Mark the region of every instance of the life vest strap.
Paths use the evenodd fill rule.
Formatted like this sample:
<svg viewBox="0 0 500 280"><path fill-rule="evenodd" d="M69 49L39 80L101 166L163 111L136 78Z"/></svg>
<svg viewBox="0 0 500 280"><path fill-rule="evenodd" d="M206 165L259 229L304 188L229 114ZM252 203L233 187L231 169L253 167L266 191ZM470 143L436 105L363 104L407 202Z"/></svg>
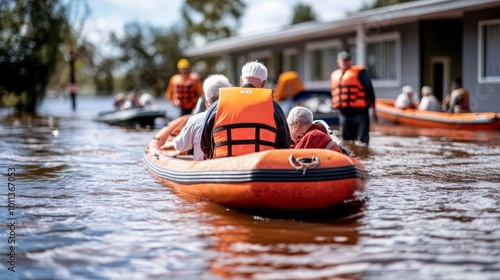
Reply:
<svg viewBox="0 0 500 280"><path fill-rule="evenodd" d="M237 124L229 124L221 126L218 127L213 130L214 133L217 132L224 130L229 130L237 128L248 128L265 129L270 131L276 133L278 132L277 128L268 125L256 123L241 123Z"/></svg>
<svg viewBox="0 0 500 280"><path fill-rule="evenodd" d="M256 152L260 151L260 146L264 146L275 147L277 142L273 142L260 139L261 130L267 130L272 132L276 134L278 132L277 128L272 127L268 125L256 123L241 123L237 124L229 124L217 127L213 131L213 133L225 130L227 134L227 141L222 141L214 144L214 149L223 146L227 146L227 156L233 156L232 147L236 145L255 145L255 150ZM255 128L255 139L247 140L232 140L232 130L239 128Z"/></svg>
<svg viewBox="0 0 500 280"><path fill-rule="evenodd" d="M270 141L262 140L231 140L231 145L248 145L253 144L269 146L274 147L275 143ZM224 141L222 142L216 143L215 146L216 147L224 146L229 144L229 141Z"/></svg>

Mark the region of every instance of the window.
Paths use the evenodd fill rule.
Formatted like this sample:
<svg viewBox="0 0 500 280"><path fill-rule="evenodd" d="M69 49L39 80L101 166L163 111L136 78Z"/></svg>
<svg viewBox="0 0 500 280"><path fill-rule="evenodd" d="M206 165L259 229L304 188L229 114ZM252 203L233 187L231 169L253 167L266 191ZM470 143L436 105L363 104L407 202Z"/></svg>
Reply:
<svg viewBox="0 0 500 280"><path fill-rule="evenodd" d="M274 87L280 73L279 65L281 67L281 52L274 51L270 50L263 50L261 51L257 51L248 53L249 61L256 61L256 60L265 65L268 71L268 79L266 84L266 88L272 88Z"/></svg>
<svg viewBox="0 0 500 280"><path fill-rule="evenodd" d="M483 83L489 83L493 82L496 83L500 82L500 19L495 20L485 21L479 22L479 42L478 47L479 51L478 54L478 82Z"/></svg>
<svg viewBox="0 0 500 280"><path fill-rule="evenodd" d="M252 52L248 53L249 62L250 61L257 61L265 65L268 69L269 72L269 68L272 68L272 65L270 65L272 61L272 52L268 50L265 50L263 51Z"/></svg>
<svg viewBox="0 0 500 280"><path fill-rule="evenodd" d="M382 86L395 86L399 85L400 75L401 71L400 70L400 38L399 34L394 33L375 37L371 37L367 40L366 51L366 68L369 75L375 85Z"/></svg>
<svg viewBox="0 0 500 280"><path fill-rule="evenodd" d="M234 82L235 80L234 85L238 85L240 82L241 71L243 66L249 61L247 57L243 55L239 55L236 62L236 69L234 69L235 77Z"/></svg>
<svg viewBox="0 0 500 280"><path fill-rule="evenodd" d="M321 87L330 87L330 76L332 72L338 68L336 56L342 49L341 44L339 40L317 42L306 45L306 52L305 77L306 87L312 87L316 88Z"/></svg>
<svg viewBox="0 0 500 280"><path fill-rule="evenodd" d="M295 48L291 49L285 49L283 52L283 71L298 71L298 57L299 51Z"/></svg>

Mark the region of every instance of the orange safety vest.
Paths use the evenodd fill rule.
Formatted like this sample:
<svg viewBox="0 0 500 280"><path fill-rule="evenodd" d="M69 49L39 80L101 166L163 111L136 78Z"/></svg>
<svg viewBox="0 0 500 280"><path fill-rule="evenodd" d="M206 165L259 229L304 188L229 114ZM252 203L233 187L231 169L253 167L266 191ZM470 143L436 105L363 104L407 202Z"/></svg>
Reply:
<svg viewBox="0 0 500 280"><path fill-rule="evenodd" d="M172 87L173 85L172 94L172 100L179 100L179 107L182 109L193 109L196 105L198 98L202 93L200 90L201 86L199 85L200 81L193 78L196 77L191 74L188 79L184 79L181 75L177 74L172 77Z"/></svg>
<svg viewBox="0 0 500 280"><path fill-rule="evenodd" d="M247 88L234 87L230 88L220 88L219 101L215 117L213 133L212 131L214 145L213 158L229 156L235 156L260 151L275 149L277 145L276 141L277 137L277 128L274 116L273 98L271 89L256 88Z"/></svg>
<svg viewBox="0 0 500 280"><path fill-rule="evenodd" d="M334 71L331 75L332 97L332 109L360 108L368 108L369 106L367 102L365 89L363 87L358 78L360 71L365 69L361 66L356 66L351 67L344 72L340 69Z"/></svg>

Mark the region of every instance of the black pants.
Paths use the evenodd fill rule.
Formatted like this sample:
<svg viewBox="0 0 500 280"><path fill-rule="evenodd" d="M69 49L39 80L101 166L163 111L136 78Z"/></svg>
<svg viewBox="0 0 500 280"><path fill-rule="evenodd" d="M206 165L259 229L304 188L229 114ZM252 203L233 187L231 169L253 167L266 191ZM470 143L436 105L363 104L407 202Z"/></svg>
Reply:
<svg viewBox="0 0 500 280"><path fill-rule="evenodd" d="M339 123L341 128L342 136L344 141L348 141L357 140L367 144L369 143L369 139L370 123L369 113L368 109L357 113L351 113L346 115L340 112L339 117Z"/></svg>

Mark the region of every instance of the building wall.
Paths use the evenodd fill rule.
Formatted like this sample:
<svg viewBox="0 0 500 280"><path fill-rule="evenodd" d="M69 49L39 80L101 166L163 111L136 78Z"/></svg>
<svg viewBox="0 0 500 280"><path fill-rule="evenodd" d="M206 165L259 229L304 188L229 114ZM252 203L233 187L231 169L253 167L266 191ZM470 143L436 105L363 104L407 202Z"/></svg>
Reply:
<svg viewBox="0 0 500 280"><path fill-rule="evenodd" d="M500 19L500 8L496 8L477 12L466 13L464 17L464 33L463 44L464 48L463 55L463 73L462 77L464 87L470 92L470 105L472 111L481 112L491 111L500 112L500 83L490 83L486 84L478 82L478 27L479 21L491 19Z"/></svg>
<svg viewBox="0 0 500 280"><path fill-rule="evenodd" d="M446 81L442 86L443 94L446 94L449 88L449 84L453 78L462 77L465 86L471 93L471 110L476 111L500 111L500 83L494 84L480 84L477 79L478 73L478 21L483 20L500 18L500 8L483 11L466 13L463 20L456 19L452 20L433 20L389 26L378 27L375 31L367 29L366 36L373 36L397 32L400 36L400 79L397 85L385 86L374 84L376 96L380 98L396 98L401 91L401 87L405 85L411 85L418 94L421 87L425 85L432 85L431 59L444 57L449 59L449 70ZM238 86L241 72L241 56L246 61L251 60L250 53L267 52L272 53L268 67L273 67L269 72L269 87L273 87L279 74L283 71L281 53L288 48L297 48L299 60L297 70L301 78L305 83L305 47L307 43L315 41L352 38L354 33L350 32L344 34L318 38L277 45L271 45L258 49L244 50L228 54L231 67L232 82ZM328 90L325 88L313 88L317 89ZM438 98L442 98L438 92Z"/></svg>

